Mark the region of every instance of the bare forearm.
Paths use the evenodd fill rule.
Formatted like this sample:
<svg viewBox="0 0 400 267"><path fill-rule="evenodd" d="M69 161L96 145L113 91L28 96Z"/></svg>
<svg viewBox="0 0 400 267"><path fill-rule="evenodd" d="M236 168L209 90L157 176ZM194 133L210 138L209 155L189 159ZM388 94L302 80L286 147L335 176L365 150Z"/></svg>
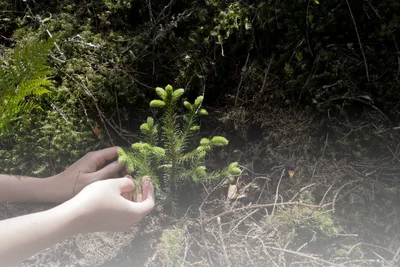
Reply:
<svg viewBox="0 0 400 267"><path fill-rule="evenodd" d="M73 207L64 204L46 211L27 215L6 220L0 222L0 266L13 266L46 248L71 236L79 233L78 219L74 212Z"/></svg>
<svg viewBox="0 0 400 267"><path fill-rule="evenodd" d="M13 202L50 202L57 203L61 202L60 187L56 183L54 177L46 178L36 178L19 176L3 175L0 174L0 203ZM72 190L71 193L72 196Z"/></svg>

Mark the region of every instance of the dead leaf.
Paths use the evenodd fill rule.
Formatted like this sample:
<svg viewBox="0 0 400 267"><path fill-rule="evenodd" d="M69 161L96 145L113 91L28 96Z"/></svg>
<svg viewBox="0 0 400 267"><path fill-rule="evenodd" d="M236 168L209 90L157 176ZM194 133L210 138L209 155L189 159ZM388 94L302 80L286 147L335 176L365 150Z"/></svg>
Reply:
<svg viewBox="0 0 400 267"><path fill-rule="evenodd" d="M227 196L228 200L230 200L236 197L237 195L237 185L230 184L228 189L228 193Z"/></svg>

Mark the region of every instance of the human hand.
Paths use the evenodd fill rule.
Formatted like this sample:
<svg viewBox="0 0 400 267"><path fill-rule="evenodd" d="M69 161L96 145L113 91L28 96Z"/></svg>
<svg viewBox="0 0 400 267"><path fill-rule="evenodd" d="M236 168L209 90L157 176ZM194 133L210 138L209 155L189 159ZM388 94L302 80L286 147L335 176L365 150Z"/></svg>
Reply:
<svg viewBox="0 0 400 267"><path fill-rule="evenodd" d="M111 179L93 183L83 189L79 194L69 201L65 203L71 212L77 214L77 221L74 227L77 227L76 232L82 233L108 231L122 231L130 229L153 209L155 205L154 189L149 177L143 177L140 193L142 197L142 202L133 202L131 193L135 188L137 184L128 175L123 178Z"/></svg>
<svg viewBox="0 0 400 267"><path fill-rule="evenodd" d="M111 147L101 150L87 153L86 155L69 167L61 173L49 178L51 180L54 190L57 191L57 195L60 203L71 198L80 192L86 186L96 181L106 179L118 177L118 172L122 170L123 165L114 159L118 157L117 147ZM115 160L111 163L105 166L104 167L105 162Z"/></svg>

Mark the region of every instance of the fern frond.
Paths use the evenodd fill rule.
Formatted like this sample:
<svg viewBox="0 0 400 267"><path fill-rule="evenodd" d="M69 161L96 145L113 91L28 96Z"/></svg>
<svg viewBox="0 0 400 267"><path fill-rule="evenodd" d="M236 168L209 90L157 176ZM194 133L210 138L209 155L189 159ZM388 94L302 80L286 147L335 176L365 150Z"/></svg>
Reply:
<svg viewBox="0 0 400 267"><path fill-rule="evenodd" d="M46 78L51 73L51 69L47 62L47 57L53 45L52 40L47 41L36 41L23 47L19 44L14 50L13 56L9 59L2 62L3 68L0 69L0 104L0 130L12 121L18 118L18 114L23 111L29 112L41 106L26 98L34 96L36 97L50 92L49 88L54 84Z"/></svg>

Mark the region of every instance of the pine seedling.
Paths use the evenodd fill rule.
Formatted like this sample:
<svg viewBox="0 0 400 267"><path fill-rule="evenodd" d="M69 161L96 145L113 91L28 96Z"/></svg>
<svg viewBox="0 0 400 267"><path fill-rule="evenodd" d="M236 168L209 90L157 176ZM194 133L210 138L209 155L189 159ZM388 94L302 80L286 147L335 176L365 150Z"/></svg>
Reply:
<svg viewBox="0 0 400 267"><path fill-rule="evenodd" d="M189 146L194 136L200 128L197 122L199 117L208 115L207 109L202 108L203 96L199 96L193 103L184 100L183 105L186 110L185 114L178 116L178 103L184 93L184 89L173 90L173 86L169 85L164 88L156 87L156 92L160 99L151 100L150 105L151 108L157 108L162 110L162 116L158 126L151 116L140 127L143 138L141 142L132 144L131 149L127 150L119 149L119 162L125 164L128 171L132 173L135 177L150 176L156 188L161 189L167 196L167 198L172 204L180 192L180 188L188 184L212 181L226 177L232 177L241 173L237 163L232 163L221 170L207 172L205 165L205 156L216 147L222 147L228 145L228 140L221 136L215 136L211 138L202 138L197 147L190 149Z"/></svg>

